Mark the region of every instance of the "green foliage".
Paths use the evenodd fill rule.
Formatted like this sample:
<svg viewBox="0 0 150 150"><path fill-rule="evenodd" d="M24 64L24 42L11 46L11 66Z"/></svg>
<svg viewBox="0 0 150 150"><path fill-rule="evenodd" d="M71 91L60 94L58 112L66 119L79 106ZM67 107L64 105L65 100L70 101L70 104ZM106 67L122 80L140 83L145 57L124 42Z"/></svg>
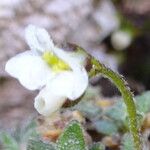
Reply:
<svg viewBox="0 0 150 150"><path fill-rule="evenodd" d="M87 116L87 118L92 120L96 118L101 115L102 111L102 109L98 106L96 105L94 100L97 98L95 97L99 95L99 93L100 89L96 87L91 87L93 86L89 87L88 88L83 97L82 98L82 99L74 108L78 110L83 113L86 118Z"/></svg>
<svg viewBox="0 0 150 150"><path fill-rule="evenodd" d="M137 109L140 113L144 113L144 114L150 111L150 91L146 91L148 92L145 92L141 95L140 96L136 96L136 101Z"/></svg>
<svg viewBox="0 0 150 150"><path fill-rule="evenodd" d="M84 114L84 116L90 119L93 119L99 116L102 112L101 108L97 106L92 102L91 101L89 102L83 101L80 103L81 104L77 106L77 109Z"/></svg>
<svg viewBox="0 0 150 150"><path fill-rule="evenodd" d="M0 140L3 145L3 148L6 150L19 150L19 147L17 142L16 141L11 135L4 132L0 134Z"/></svg>
<svg viewBox="0 0 150 150"><path fill-rule="evenodd" d="M20 150L20 148L23 144L25 148L27 141L30 137L36 137L38 136L35 130L36 124L34 121L30 121L32 122L26 124L26 125L20 127L16 127L16 129L14 129L14 131L10 133L4 132L3 131L0 135L0 141L4 150Z"/></svg>
<svg viewBox="0 0 150 150"><path fill-rule="evenodd" d="M81 125L76 121L71 121L65 129L61 136L59 138L56 144L52 143L51 142L47 143L39 139L39 138L35 129L36 125L37 124L33 121L21 127L16 128L16 129L13 133L9 134L3 131L0 135L0 140L3 145L4 150L19 150L21 149L21 145L26 145L27 140L28 142L27 150L87 150L87 146L85 143L85 139ZM80 102L75 108L81 111L86 118L90 119L90 123L95 127L96 131L103 135L108 135L110 136L117 133L122 129L126 129L128 126L129 119L127 115L126 108L122 100L118 99L118 101L113 105L104 109L100 108L100 106L97 106L95 102L99 90L98 90L94 88L90 88L92 89L88 89L87 93L83 96L83 101ZM150 91L148 91L139 96L136 96L136 105L138 109L137 119L140 123L139 122L139 127L140 127L142 119L143 119L141 113L145 114L149 112L150 110ZM125 134L121 140L122 145L121 146L121 150L134 150L133 138L132 138L130 134ZM102 143L98 142L91 145L90 145L88 150L103 150L106 148L105 147ZM123 130L122 134L127 132L129 130Z"/></svg>
<svg viewBox="0 0 150 150"><path fill-rule="evenodd" d="M111 135L115 133L117 133L118 129L114 122L111 120L105 119L101 120L103 119L99 120L95 122L94 121L94 125L98 132L99 132L106 135Z"/></svg>
<svg viewBox="0 0 150 150"><path fill-rule="evenodd" d="M112 106L111 106L105 111L105 115L116 121L122 121L120 120L124 121L127 115L125 106L124 105L122 101L120 101L118 102Z"/></svg>
<svg viewBox="0 0 150 150"><path fill-rule="evenodd" d="M105 147L102 143L98 142L96 143L95 143L91 146L90 146L89 150L105 150Z"/></svg>
<svg viewBox="0 0 150 150"><path fill-rule="evenodd" d="M126 109L124 104L120 99L117 103L112 106L111 106L107 109L105 110L104 115L105 115L111 119L115 121L116 126L118 126L118 128L121 128L126 126L126 120L127 114Z"/></svg>
<svg viewBox="0 0 150 150"><path fill-rule="evenodd" d="M59 138L57 142L57 150L86 150L86 146L85 144L84 137L82 129L80 125L77 121L71 121L62 134Z"/></svg>
<svg viewBox="0 0 150 150"><path fill-rule="evenodd" d="M27 141L30 137L37 137L38 135L35 128L36 128L36 124L35 121L30 121L32 122L29 122L23 126L16 127L16 128L12 134L12 135L17 142L19 143L23 143Z"/></svg>
<svg viewBox="0 0 150 150"><path fill-rule="evenodd" d="M125 134L122 139L122 145L121 150L134 150L134 144L132 136L129 134Z"/></svg>
<svg viewBox="0 0 150 150"><path fill-rule="evenodd" d="M11 134L4 132L0 134L0 140L3 145L4 150L20 150L20 148L21 144L25 144L28 140L28 144L27 150L46 150L44 149L51 150L77 150L75 149L82 150L86 150L87 148L84 137L82 129L80 125L77 121L72 121L66 128L62 134L59 138L57 142L57 145L53 143L46 143L39 139L35 129L36 125L33 121L23 126L25 127L19 127ZM79 110L83 113L84 117L89 118L97 131L101 134L106 135L110 135L118 133L121 129L125 129L125 127L127 127L129 120L127 116L126 108L122 100L118 99L118 102L111 106L106 109L103 109L96 105L95 101L97 94L98 96L99 89L91 87L90 87L86 93L83 97L83 99L79 104L74 107ZM139 96L136 97L136 104L139 112L137 116L138 117L138 121L140 120L141 121L143 116L139 114L143 113L147 114L150 110L150 91L148 91ZM122 142L121 150L134 150L133 147L133 140L130 135L131 134L125 134L122 139L121 144ZM104 150L105 148L103 144L99 142L92 144L89 148L89 150ZM123 130L125 131L121 133L124 133L128 130ZM140 121L139 126L140 128L141 123ZM29 140L28 139L32 137L33 138ZM102 117L103 119L100 118Z"/></svg>
<svg viewBox="0 0 150 150"><path fill-rule="evenodd" d="M28 141L28 145L27 150L87 150L87 145L86 147L83 131L81 125L76 121L74 120L69 123L62 134L57 141L56 144L52 143L53 142L47 143L46 143L41 140L34 138L36 139L31 139ZM89 150L104 150L105 148L105 147L102 143L98 142L99 143L93 143L89 148Z"/></svg>
<svg viewBox="0 0 150 150"><path fill-rule="evenodd" d="M44 143L43 141L35 139L30 139L28 142L27 150L56 150L56 148L54 147L56 147L54 143Z"/></svg>

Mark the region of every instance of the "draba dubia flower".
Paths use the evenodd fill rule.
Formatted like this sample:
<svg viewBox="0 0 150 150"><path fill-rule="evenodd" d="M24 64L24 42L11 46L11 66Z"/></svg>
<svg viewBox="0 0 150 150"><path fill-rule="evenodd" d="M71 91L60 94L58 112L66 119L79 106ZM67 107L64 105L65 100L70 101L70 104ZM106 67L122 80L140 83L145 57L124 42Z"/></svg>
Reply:
<svg viewBox="0 0 150 150"><path fill-rule="evenodd" d="M85 57L75 54L75 52L67 52L55 46L50 36L46 30L42 28L37 27L33 25L29 25L25 30L25 37L28 44L31 50L28 50L15 56L9 60L6 64L5 69L10 75L18 79L23 86L30 90L40 90L39 94L35 98L34 106L39 113L45 116L51 116L55 112L65 103L66 99L72 100L76 100L83 94L86 89L88 85L88 75L86 70L84 66Z"/></svg>

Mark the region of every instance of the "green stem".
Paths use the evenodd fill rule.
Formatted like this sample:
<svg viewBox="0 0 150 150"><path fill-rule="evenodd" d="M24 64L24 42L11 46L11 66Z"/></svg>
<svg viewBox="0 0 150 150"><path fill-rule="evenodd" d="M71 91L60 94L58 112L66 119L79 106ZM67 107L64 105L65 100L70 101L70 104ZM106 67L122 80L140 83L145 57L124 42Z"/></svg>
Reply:
<svg viewBox="0 0 150 150"><path fill-rule="evenodd" d="M120 91L124 100L124 102L126 105L129 118L130 123L129 126L130 131L133 137L135 148L137 150L141 150L141 143L138 129L137 124L137 120L136 107L134 101L133 95L127 83L123 78L122 76L106 67L98 61L94 59L92 59L92 63L93 65L91 70L89 74L90 76L91 77L92 77L100 73L101 73L112 81L117 87Z"/></svg>

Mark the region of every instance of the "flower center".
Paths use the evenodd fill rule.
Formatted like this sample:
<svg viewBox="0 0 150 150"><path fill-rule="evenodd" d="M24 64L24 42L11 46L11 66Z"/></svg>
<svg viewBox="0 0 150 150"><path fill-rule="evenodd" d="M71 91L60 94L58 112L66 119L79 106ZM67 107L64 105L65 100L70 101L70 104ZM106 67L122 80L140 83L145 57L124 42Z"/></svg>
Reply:
<svg viewBox="0 0 150 150"><path fill-rule="evenodd" d="M45 51L42 56L42 57L44 60L51 68L54 72L61 72L67 70L71 70L70 66L64 61L58 57L52 52L48 51Z"/></svg>

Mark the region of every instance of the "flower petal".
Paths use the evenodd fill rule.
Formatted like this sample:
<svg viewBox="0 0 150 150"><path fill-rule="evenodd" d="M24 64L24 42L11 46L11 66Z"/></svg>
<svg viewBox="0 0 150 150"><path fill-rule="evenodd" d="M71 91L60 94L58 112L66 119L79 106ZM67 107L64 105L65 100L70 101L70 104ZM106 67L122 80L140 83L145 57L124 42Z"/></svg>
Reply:
<svg viewBox="0 0 150 150"><path fill-rule="evenodd" d="M39 89L46 84L47 80L52 77L53 74L52 74L50 69L42 59L42 58L31 51L26 51L12 58L6 63L5 70L11 75L19 80L22 85L28 89L32 90Z"/></svg>
<svg viewBox="0 0 150 150"><path fill-rule="evenodd" d="M73 90L71 95L68 95L68 98L71 100L75 100L81 96L85 91L88 85L88 75L85 69L84 68L80 68L82 69L76 72L73 72L73 76L74 80Z"/></svg>
<svg viewBox="0 0 150 150"><path fill-rule="evenodd" d="M25 33L25 37L28 44L32 50L38 52L42 53L47 50L53 50L54 46L53 42L50 36L46 30L42 28L37 27L33 25L30 25L26 28Z"/></svg>
<svg viewBox="0 0 150 150"><path fill-rule="evenodd" d="M58 57L65 61L71 68L72 69L72 73L70 70L70 75L71 77L69 81L69 77L65 76L67 75L63 76L63 72L62 74L58 76L58 78L62 78L61 80L66 83L68 83L70 82L72 86L73 87L69 89L71 90L71 89L73 90L66 95L70 100L74 100L81 96L84 92L88 85L88 75L83 65L81 65L85 63L83 63L85 61L85 57L84 56L80 57L73 57L76 55L72 55L72 56L68 53L56 47L55 47L54 51ZM60 83L59 79L58 80ZM80 63L82 62L82 64ZM62 76L64 77L61 77Z"/></svg>
<svg viewBox="0 0 150 150"><path fill-rule="evenodd" d="M52 81L47 84L46 88L49 89L53 89L54 93L59 94L65 97L71 99L69 100L74 100L80 97L84 92L88 85L88 76L85 70L84 69L80 72L73 72L69 71L63 72L57 75Z"/></svg>
<svg viewBox="0 0 150 150"><path fill-rule="evenodd" d="M37 97L35 99L34 106L37 111L42 115L46 116L50 116L54 113L62 106L65 101L65 97L61 96L61 95L56 93L51 89L52 90L45 88L37 95Z"/></svg>
<svg viewBox="0 0 150 150"><path fill-rule="evenodd" d="M49 116L51 115L59 109L63 104L67 98L74 100L81 96L85 90L87 86L88 80L85 76L87 75L83 73L82 75L75 74L74 72L68 72L66 71L55 76L47 86L42 90L41 91L35 99L34 107L36 108L39 113L45 116Z"/></svg>

